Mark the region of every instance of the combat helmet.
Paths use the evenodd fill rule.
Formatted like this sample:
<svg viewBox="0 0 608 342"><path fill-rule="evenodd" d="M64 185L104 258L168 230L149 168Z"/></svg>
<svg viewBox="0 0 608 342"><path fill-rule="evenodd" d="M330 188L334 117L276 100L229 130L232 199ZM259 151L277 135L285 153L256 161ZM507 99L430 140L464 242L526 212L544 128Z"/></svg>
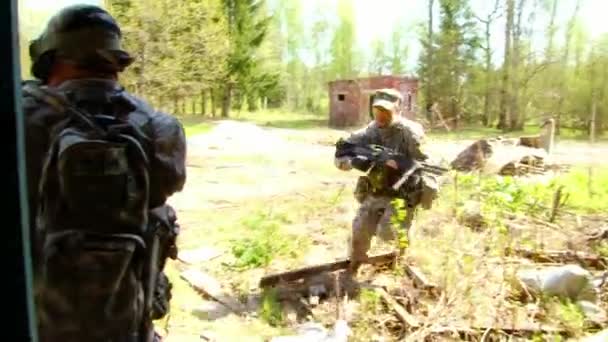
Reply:
<svg viewBox="0 0 608 342"><path fill-rule="evenodd" d="M121 47L122 32L114 18L106 11L99 7L91 5L73 5L64 8L50 19L45 29L39 37L31 42L29 48L29 54L32 61L31 73L37 78L45 80L55 59L60 58L76 64L81 67L92 67L99 71L114 72L121 72L133 62L133 58Z"/></svg>

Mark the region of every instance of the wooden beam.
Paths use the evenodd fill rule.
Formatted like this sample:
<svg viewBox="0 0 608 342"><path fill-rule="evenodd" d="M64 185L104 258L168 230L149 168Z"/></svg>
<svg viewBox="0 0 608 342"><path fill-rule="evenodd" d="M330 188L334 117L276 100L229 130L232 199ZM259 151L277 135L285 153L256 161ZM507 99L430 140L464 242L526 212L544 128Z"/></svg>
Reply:
<svg viewBox="0 0 608 342"><path fill-rule="evenodd" d="M419 321L412 315L402 306L389 294L385 290L381 288L375 288L375 290L382 298L387 304L390 307L394 310L399 320L409 328L418 328L420 325Z"/></svg>
<svg viewBox="0 0 608 342"><path fill-rule="evenodd" d="M325 272L334 272L348 268L350 261L349 259L343 259L334 262L311 266L306 267L294 270L266 276L261 278L259 285L261 288L273 286L281 282L290 282L306 278ZM375 265L382 265L394 263L398 255L397 251L388 253L377 255L368 258L368 260L364 263Z"/></svg>
<svg viewBox="0 0 608 342"><path fill-rule="evenodd" d="M421 270L414 266L409 265L405 263L404 267L407 274L414 282L415 286L422 289L428 290L432 292L436 291L440 288L437 285L428 280L428 279Z"/></svg>
<svg viewBox="0 0 608 342"><path fill-rule="evenodd" d="M181 278L188 282L192 287L227 307L236 313L245 312L245 306L233 298L224 293L220 283L216 279L205 273L192 269L181 272Z"/></svg>

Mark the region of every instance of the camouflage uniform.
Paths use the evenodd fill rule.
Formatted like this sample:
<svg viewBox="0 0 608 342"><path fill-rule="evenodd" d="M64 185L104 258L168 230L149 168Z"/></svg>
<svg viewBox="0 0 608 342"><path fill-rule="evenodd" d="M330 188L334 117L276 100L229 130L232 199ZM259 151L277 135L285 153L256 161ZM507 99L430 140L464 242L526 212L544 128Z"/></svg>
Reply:
<svg viewBox="0 0 608 342"><path fill-rule="evenodd" d="M397 236L393 228L391 222L396 210L392 202L395 198L371 191L365 185L367 177L361 177L355 190L355 195L360 205L352 224L352 234L349 255L354 264L364 261L370 248L372 237L376 235L384 241L391 241ZM392 123L385 127L380 127L375 120L362 129L353 133L346 141L356 144L375 144L385 146L416 160L426 160L427 156L421 151L421 144L424 134L422 127L417 123L393 113ZM415 208L406 207L406 218L400 223L401 227L409 233L414 218ZM336 167L343 170L351 170L350 160L345 157L335 159ZM374 106L380 106L394 111L396 107L395 103L379 98L374 101ZM401 96L393 89L383 89L376 93L382 95L388 94L390 98L394 98L394 102L401 101Z"/></svg>
<svg viewBox="0 0 608 342"><path fill-rule="evenodd" d="M25 118L28 195L34 263L34 280L40 341L124 341L137 342L157 340L150 320L161 318L167 312L171 286L162 271L167 257L176 258L175 239L178 227L173 209L165 204L169 196L183 189L186 178L186 141L183 127L174 116L157 111L141 99L125 91L113 78L91 77L66 80L57 85L47 85L56 61L64 61L95 74L113 74L122 71L134 60L119 47L120 31L111 15L96 6L76 5L64 9L50 20L46 30L30 47L30 55L33 61L32 74L39 80L24 82L23 110ZM51 239L40 232L46 218L50 218L62 228L79 227L96 224L82 215L64 215L65 208L47 208L48 216L41 216L39 210L41 206L40 181L44 177L49 155L58 132L72 119L68 113L28 91L30 84L41 90L63 95L71 104L90 115L114 115L126 118L129 123L145 135L145 151L149 173L146 205L141 216L146 216L147 231L160 235L158 258L154 258L158 272L150 312L145 311L141 293L147 284L139 285L134 283L144 278L140 266L149 261L133 262L134 270L124 270L125 275L108 268L110 257L104 258L104 245L94 258L75 258L71 261L64 255L54 257L66 267L78 270L81 274L60 274L42 269L49 256L46 244ZM108 284L119 284L126 287L115 288L111 303L107 302ZM78 281L82 279L97 286L83 287ZM40 291L43 277L47 285ZM120 232L121 227L106 227ZM137 295L131 291L138 286ZM53 198L54 193L44 195ZM83 243L75 240L76 245Z"/></svg>

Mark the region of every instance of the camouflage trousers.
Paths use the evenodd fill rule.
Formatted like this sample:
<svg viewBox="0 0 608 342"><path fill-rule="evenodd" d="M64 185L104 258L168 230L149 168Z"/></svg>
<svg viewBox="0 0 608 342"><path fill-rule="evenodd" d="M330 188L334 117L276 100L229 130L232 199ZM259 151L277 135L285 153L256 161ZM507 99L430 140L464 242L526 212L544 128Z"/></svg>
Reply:
<svg viewBox="0 0 608 342"><path fill-rule="evenodd" d="M378 197L369 195L363 200L353 221L352 226L352 236L351 236L349 256L352 261L359 263L366 260L368 256L367 254L371 246L371 241L374 235L384 241L394 241L397 236L392 218L396 216L397 212L390 197ZM411 208L406 208L406 215L405 219L399 221L399 228L406 230L409 240L409 233L414 219L415 209Z"/></svg>

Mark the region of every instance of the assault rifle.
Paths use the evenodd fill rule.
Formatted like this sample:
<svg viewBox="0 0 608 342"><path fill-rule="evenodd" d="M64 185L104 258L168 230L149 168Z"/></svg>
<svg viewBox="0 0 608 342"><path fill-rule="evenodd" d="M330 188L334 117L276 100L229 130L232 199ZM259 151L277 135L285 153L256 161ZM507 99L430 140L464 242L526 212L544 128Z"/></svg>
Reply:
<svg viewBox="0 0 608 342"><path fill-rule="evenodd" d="M335 157L350 157L353 168L368 173L375 168L387 168L386 163L389 160L394 160L397 164L399 176L398 180L391 185L392 189L396 191L405 183L412 174L418 170L439 176L448 171L448 169L435 165L412 159L387 147L373 144L365 145L359 145L348 142L340 138L336 144L336 150Z"/></svg>

